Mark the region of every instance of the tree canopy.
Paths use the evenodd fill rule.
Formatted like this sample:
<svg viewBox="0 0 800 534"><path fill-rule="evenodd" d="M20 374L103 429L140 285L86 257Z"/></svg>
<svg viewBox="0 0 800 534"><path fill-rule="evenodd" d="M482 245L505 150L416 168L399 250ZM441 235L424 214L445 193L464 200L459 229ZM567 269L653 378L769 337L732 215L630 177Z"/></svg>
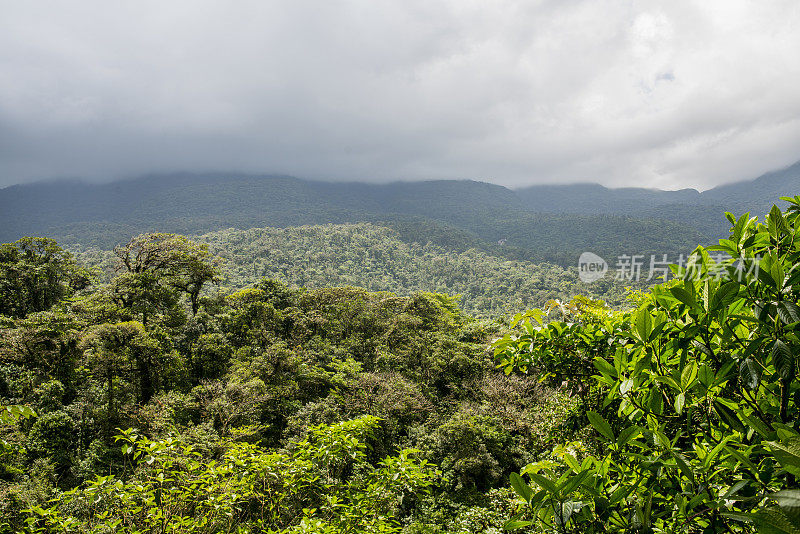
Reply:
<svg viewBox="0 0 800 534"><path fill-rule="evenodd" d="M0 315L15 317L23 317L31 313L46 310L61 300L70 296L76 291L88 287L91 281L90 273L78 265L71 254L59 247L55 241L45 238L25 237L13 243L0 244Z"/></svg>

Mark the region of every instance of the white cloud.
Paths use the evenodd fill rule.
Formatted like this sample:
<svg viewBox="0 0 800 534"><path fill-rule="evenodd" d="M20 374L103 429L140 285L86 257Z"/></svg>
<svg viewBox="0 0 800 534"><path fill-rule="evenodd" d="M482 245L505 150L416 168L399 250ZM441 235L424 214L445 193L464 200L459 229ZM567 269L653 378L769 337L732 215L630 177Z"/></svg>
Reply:
<svg viewBox="0 0 800 534"><path fill-rule="evenodd" d="M477 178L514 186L542 182L597 180L606 184L705 188L789 164L800 158L800 58L800 7L792 0L757 4L743 0L650 2L576 1L347 1L329 2L291 1L57 2L0 2L0 185L55 176L79 176L102 179L153 171L225 169L285 173L314 178L383 180L441 178Z"/></svg>

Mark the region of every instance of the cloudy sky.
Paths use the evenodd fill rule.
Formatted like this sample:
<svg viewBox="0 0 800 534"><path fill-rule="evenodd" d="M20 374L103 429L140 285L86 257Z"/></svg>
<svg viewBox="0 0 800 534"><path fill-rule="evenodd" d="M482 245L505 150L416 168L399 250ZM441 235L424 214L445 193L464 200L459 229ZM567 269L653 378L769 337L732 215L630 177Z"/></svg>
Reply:
<svg viewBox="0 0 800 534"><path fill-rule="evenodd" d="M288 174L309 178L374 180L468 178L515 186L539 183L595 181L612 186L693 187L703 189L782 167L800 160L800 3L795 0L756 1L510 0L215 1L0 0L0 186L60 176L104 180L150 172L224 170Z"/></svg>

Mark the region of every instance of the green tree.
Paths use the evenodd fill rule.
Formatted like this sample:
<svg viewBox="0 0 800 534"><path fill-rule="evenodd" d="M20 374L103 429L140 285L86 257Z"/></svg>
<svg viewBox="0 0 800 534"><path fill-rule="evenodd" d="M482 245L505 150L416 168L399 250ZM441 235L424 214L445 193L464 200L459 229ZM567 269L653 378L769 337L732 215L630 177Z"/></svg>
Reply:
<svg viewBox="0 0 800 534"><path fill-rule="evenodd" d="M201 291L207 282L215 282L219 280L218 260L208 252L208 246L194 243L185 237L174 234L150 233L134 237L127 245L114 248L114 252L118 259L118 270L122 273L112 282L113 291L122 306L134 309L141 314L142 323L146 325L149 317L156 313L163 312L174 306L182 293L187 295L194 315L199 309Z"/></svg>
<svg viewBox="0 0 800 534"><path fill-rule="evenodd" d="M77 265L72 255L61 248L52 239L33 237L25 237L15 242L0 245L0 314L15 317L23 317L33 312L45 311L61 300L70 296L76 291L88 287L91 281L90 273Z"/></svg>
<svg viewBox="0 0 800 534"><path fill-rule="evenodd" d="M138 383L137 400L146 404L156 391L165 350L156 339L149 335L141 323L133 321L123 323L98 325L90 328L81 342L92 370L106 382L107 413L114 421L118 408L115 398L115 381L122 375L127 380L134 377L125 376L132 370Z"/></svg>

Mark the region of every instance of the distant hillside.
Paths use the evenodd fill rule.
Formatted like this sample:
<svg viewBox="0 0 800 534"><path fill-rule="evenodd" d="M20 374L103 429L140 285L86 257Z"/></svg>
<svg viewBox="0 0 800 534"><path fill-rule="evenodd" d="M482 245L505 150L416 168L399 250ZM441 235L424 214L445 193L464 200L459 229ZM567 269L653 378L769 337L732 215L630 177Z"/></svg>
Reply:
<svg viewBox="0 0 800 534"><path fill-rule="evenodd" d="M633 188L610 189L599 184L584 183L582 184L552 185L539 185L523 188L517 191L519 197L529 210L539 212L586 214L623 214L627 215L647 213L648 210L668 204L701 205L703 201L700 193L692 188L678 191L664 191L655 189Z"/></svg>
<svg viewBox="0 0 800 534"><path fill-rule="evenodd" d="M218 231L198 237L198 241L208 242L213 253L224 258L225 286L234 290L249 285L264 277L277 279L291 284L313 288L337 286L357 286L373 291L390 291L400 295L409 295L417 290L461 295L460 304L465 311L480 317L500 317L533 307L539 307L552 298L567 299L577 294L600 297L615 305L623 304L625 292L623 285L610 279L589 284L579 282L575 268L565 269L555 265L508 260L472 248L459 252L431 244L406 244L394 230L365 223L356 224L311 226ZM109 271L113 263L110 253L95 249L78 250L78 257L85 263L99 265Z"/></svg>
<svg viewBox="0 0 800 534"><path fill-rule="evenodd" d="M540 185L523 188L517 191L519 197L529 210L539 212L590 214L613 214L637 217L650 217L684 221L706 234L719 235L728 229L718 227L716 214L728 211L739 213L749 211L754 215L762 215L768 212L773 203L777 202L780 197L800 194L800 161L783 169L767 173L755 179L724 185L702 192L692 189L673 191L639 188L624 188L612 189L596 184ZM709 213L714 217L713 221L703 214ZM700 219L685 219L690 214Z"/></svg>
<svg viewBox="0 0 800 534"><path fill-rule="evenodd" d="M800 161L783 169L767 173L751 181L744 181L720 186L702 193L702 197L706 204L713 204L725 206L729 211L749 211L759 215L767 213L772 205L782 196L791 196L800 195ZM778 202L782 206L786 203Z"/></svg>
<svg viewBox="0 0 800 534"><path fill-rule="evenodd" d="M284 227L315 224L370 222L396 228L406 243L452 245L453 240L510 258L573 265L583 249L605 254L685 252L709 240L707 235L678 223L655 222L651 219L618 215L536 214L525 208L516 192L495 185L466 181L407 183L377 185L310 182L284 177L176 175L140 179L101 185L59 183L16 186L0 190L0 241L12 241L24 235L48 235L63 243L110 248L143 231L162 231L196 235L225 228Z"/></svg>
<svg viewBox="0 0 800 534"><path fill-rule="evenodd" d="M476 212L490 212L521 207L513 192L500 186L469 181L380 184L311 182L290 177L213 174L176 174L164 176L152 176L106 184L88 184L72 182L41 183L8 187L0 191L0 240L12 240L22 235L37 234L57 235L64 240L109 239L117 241L130 235L132 229L148 230L163 227L177 232L195 234L228 227L289 226L335 222L353 222L390 214L429 216L443 220L463 221Z"/></svg>
<svg viewBox="0 0 800 534"><path fill-rule="evenodd" d="M475 181L440 181L382 184L312 182L285 176L257 176L237 174L179 174L152 176L100 185L74 182L37 183L0 189L0 242L12 241L24 235L47 235L65 243L110 248L136 234L153 230L195 235L228 228L248 228L368 222L395 228L404 242L479 249L506 258L573 265L581 251L590 250L612 258L621 254L678 254L688 252L698 244L714 243L728 228L723 211L765 213L778 196L800 194L800 163L747 182L723 186L701 193L693 190L665 191L632 188L610 189L594 184L536 186L517 190Z"/></svg>

